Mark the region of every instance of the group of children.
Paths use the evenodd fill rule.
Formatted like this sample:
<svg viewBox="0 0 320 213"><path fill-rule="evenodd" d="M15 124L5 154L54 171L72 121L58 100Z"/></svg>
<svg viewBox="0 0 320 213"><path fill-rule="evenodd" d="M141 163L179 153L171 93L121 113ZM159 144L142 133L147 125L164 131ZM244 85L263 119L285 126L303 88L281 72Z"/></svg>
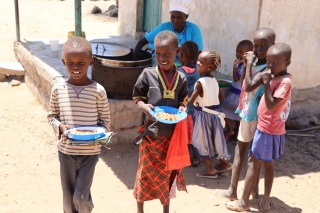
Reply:
<svg viewBox="0 0 320 213"><path fill-rule="evenodd" d="M265 194L258 201L261 211L268 211L271 207L270 195L274 176L274 161L283 154L285 138L285 129L284 124L290 108L291 88L291 75L286 72L290 63L291 49L286 43L275 43L275 32L268 28L261 28L254 33L253 42L246 40L240 42L237 46L233 72L234 80L231 87L231 92L226 99L215 78L212 74L221 66L221 59L219 53L213 50L205 50L198 54L198 48L194 42L188 41L178 47L178 38L172 31L162 31L154 38L155 52L158 66L145 68L139 77L133 89L133 100L145 115L143 123L139 131L143 136L139 148L139 163L134 188L134 196L137 201L137 213L143 213L144 200L160 199L164 213L169 212L169 202L175 189L187 191L182 169L166 171L166 158L171 136L175 129L175 125L156 122L149 112L156 106L170 106L188 112L188 134L190 150L195 153L191 159L193 166L200 164L199 158L203 159L206 169L195 176L202 178L218 178L218 173L232 169L232 174L230 188L219 195L231 200L225 205L228 209L236 211L247 211L249 207L249 195L258 198L258 185L262 163L265 169ZM54 86L50 101L49 120L61 140L58 145L64 206L64 212L91 212L93 205L90 192L94 169L101 146L94 144L89 148L69 146L65 131L71 126L82 125L98 125L110 130L110 115L106 93L102 87L88 78L86 74L88 66L92 65L92 53L89 42L82 38L71 38L63 45L63 61L70 75L66 82ZM233 164L231 163L226 143L226 136L234 134L229 120L238 121L238 139ZM243 194L237 201L237 187L243 163L252 140L252 147L249 152L248 167ZM183 67L177 68L174 63L178 53ZM220 163L214 167L212 163L212 158L217 158ZM224 131L225 122L227 131ZM87 112L93 115L87 116Z"/></svg>

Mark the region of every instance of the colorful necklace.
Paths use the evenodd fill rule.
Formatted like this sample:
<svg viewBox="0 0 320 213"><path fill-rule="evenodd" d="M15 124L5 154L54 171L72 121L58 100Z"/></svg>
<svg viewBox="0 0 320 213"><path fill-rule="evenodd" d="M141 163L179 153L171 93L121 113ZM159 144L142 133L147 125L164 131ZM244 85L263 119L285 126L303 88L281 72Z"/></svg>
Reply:
<svg viewBox="0 0 320 213"><path fill-rule="evenodd" d="M164 98L175 99L175 90L177 86L179 79L179 74L176 68L175 67L175 72L173 77L171 81L172 82L169 82L164 71L161 68L162 67L157 66L156 69L157 69L157 73L164 90L163 97ZM159 70L160 69L160 72Z"/></svg>
<svg viewBox="0 0 320 213"><path fill-rule="evenodd" d="M178 46L181 46L180 41L181 43L182 38L184 35L185 30L186 26L187 23L186 22L183 30L181 33L180 37L178 39ZM175 34L180 34L180 33L174 30Z"/></svg>

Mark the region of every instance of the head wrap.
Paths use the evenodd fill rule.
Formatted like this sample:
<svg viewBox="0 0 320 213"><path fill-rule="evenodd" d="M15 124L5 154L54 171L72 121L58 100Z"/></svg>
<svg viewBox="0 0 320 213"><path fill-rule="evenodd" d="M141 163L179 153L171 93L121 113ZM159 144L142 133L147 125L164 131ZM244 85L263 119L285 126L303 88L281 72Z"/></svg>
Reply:
<svg viewBox="0 0 320 213"><path fill-rule="evenodd" d="M187 15L195 8L195 2L194 4L193 0L170 0L169 5L169 12L175 11L179 11L182 12Z"/></svg>

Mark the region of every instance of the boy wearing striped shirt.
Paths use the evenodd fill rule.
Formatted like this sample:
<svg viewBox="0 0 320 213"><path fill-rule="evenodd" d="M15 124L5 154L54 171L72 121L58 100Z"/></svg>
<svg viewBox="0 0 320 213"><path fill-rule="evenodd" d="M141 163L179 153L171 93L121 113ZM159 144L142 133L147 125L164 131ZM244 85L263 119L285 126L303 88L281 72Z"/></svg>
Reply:
<svg viewBox="0 0 320 213"><path fill-rule="evenodd" d="M79 126L101 126L107 129L105 130L110 132L110 114L107 96L104 88L99 84L87 77L87 69L93 62L91 45L86 39L79 37L72 37L63 45L62 54L62 61L66 68L70 76L66 81L55 84L52 90L49 108L48 119L56 134L60 140L58 144L58 150L60 165L60 173L63 196L63 208L64 212L91 212L93 208L93 204L90 191L96 164L98 162L101 145L90 142L86 144L75 146L66 136L66 132L70 127Z"/></svg>

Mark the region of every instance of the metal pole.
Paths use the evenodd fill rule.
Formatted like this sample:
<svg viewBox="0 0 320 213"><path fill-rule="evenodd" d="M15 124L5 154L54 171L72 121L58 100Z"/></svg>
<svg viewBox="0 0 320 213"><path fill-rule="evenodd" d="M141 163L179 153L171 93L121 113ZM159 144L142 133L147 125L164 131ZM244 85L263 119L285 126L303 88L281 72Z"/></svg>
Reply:
<svg viewBox="0 0 320 213"><path fill-rule="evenodd" d="M75 0L75 36L81 37L82 36L82 32L81 17L81 0Z"/></svg>
<svg viewBox="0 0 320 213"><path fill-rule="evenodd" d="M20 31L19 16L19 9L18 0L16 0L14 1L15 5L15 12L16 28L16 38L19 43L20 41Z"/></svg>

